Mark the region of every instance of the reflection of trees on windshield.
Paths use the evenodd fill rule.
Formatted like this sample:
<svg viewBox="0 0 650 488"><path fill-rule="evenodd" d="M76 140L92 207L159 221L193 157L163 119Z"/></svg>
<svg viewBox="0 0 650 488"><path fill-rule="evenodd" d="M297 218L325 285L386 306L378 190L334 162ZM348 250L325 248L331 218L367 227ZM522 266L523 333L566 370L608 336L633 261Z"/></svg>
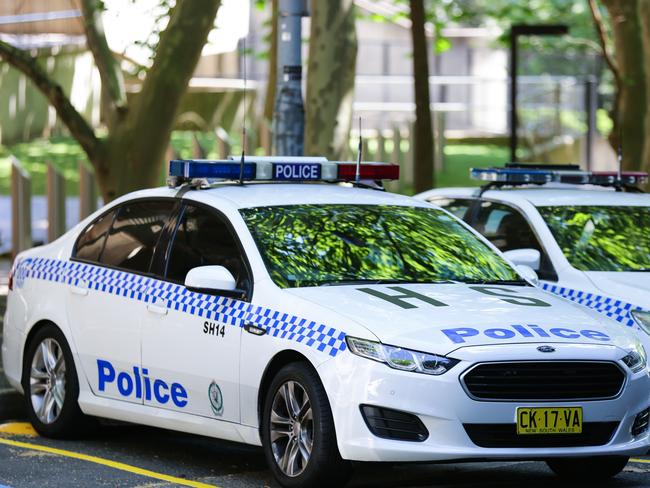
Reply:
<svg viewBox="0 0 650 488"><path fill-rule="evenodd" d="M564 207L539 207L538 209L550 228L565 256L574 267L583 271L630 271L650 269L650 207L562 206Z"/></svg>
<svg viewBox="0 0 650 488"><path fill-rule="evenodd" d="M458 222L443 212L434 209L396 206L306 205L244 209L241 212L262 253L271 277L281 287L310 286L331 282L355 280L390 280L416 282L432 282L452 280L515 280L519 277L504 261Z"/></svg>

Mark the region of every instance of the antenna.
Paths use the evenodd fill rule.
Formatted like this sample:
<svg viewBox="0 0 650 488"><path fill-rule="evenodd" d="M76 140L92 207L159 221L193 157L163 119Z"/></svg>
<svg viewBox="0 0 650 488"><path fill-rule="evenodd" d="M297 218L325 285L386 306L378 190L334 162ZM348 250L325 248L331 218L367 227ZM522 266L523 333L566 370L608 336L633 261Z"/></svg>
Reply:
<svg viewBox="0 0 650 488"><path fill-rule="evenodd" d="M243 98L243 115L242 138L241 140L242 144L242 151L240 163L240 171L239 184L243 186L243 181L245 162L245 153L247 133L246 127L247 119L247 81L246 58L246 35L243 38L243 49L241 58L243 62L243 77L244 81Z"/></svg>
<svg viewBox="0 0 650 488"><path fill-rule="evenodd" d="M360 167L362 159L363 146L362 131L362 120L360 116L358 121L359 131L359 135L358 150L356 167L355 180L356 183L359 183L360 179Z"/></svg>

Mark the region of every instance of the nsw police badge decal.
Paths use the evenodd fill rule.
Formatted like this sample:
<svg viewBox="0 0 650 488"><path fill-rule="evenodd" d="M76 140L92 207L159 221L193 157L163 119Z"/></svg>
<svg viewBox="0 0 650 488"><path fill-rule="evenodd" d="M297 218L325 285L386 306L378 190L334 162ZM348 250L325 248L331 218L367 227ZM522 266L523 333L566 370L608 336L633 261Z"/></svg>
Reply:
<svg viewBox="0 0 650 488"><path fill-rule="evenodd" d="M209 400L211 405L212 410L215 416L222 416L224 407L223 402L223 398L221 390L217 383L214 380L210 385L208 391Z"/></svg>

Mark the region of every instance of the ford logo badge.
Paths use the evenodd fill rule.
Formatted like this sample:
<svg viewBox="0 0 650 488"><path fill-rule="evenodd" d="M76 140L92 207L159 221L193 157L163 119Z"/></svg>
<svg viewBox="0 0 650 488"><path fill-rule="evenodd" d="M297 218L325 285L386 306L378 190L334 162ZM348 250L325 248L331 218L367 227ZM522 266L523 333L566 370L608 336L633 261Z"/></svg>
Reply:
<svg viewBox="0 0 650 488"><path fill-rule="evenodd" d="M554 347L546 345L537 347L538 352L547 353L551 353L556 351L556 349Z"/></svg>

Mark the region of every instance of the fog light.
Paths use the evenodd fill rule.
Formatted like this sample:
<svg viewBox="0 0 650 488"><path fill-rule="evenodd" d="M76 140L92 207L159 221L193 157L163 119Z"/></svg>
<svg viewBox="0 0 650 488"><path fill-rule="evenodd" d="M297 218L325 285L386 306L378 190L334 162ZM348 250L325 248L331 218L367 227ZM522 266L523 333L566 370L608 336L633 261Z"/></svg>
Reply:
<svg viewBox="0 0 650 488"><path fill-rule="evenodd" d="M648 430L650 417L650 407L636 416L634 423L631 430L632 435L636 437L642 434Z"/></svg>

